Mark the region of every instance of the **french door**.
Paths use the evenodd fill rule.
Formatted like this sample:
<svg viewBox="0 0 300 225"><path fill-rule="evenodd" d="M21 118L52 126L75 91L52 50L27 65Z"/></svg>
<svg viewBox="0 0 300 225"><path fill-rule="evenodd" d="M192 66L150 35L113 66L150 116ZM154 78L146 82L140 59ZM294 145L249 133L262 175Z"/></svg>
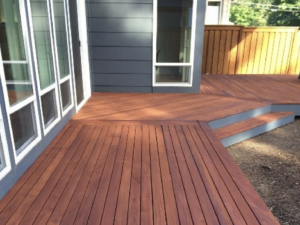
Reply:
<svg viewBox="0 0 300 225"><path fill-rule="evenodd" d="M13 0L1 0L0 3L1 12L0 21L0 47L1 51L0 62L1 60L0 69L1 79L5 100L5 106L9 121L10 135L12 138L12 144L17 163L41 138L41 131L38 116L37 95L34 77L33 76L33 66L30 49L30 43L28 29L27 30L28 21L26 15L26 9L25 1Z"/></svg>
<svg viewBox="0 0 300 225"><path fill-rule="evenodd" d="M67 11L66 2L63 0L30 0L30 20L32 27L32 34L34 45L34 53L36 60L35 66L38 76L38 83L39 95L41 104L42 120L44 131L46 134L60 119L63 116L73 107L73 98L71 80L70 47L68 38Z"/></svg>
<svg viewBox="0 0 300 225"><path fill-rule="evenodd" d="M69 27L68 0L0 0L0 72L5 101L5 106L8 118L10 133L15 159L17 163L74 107L73 91L72 66L70 58L71 52L69 39L70 29ZM0 155L0 160L4 157Z"/></svg>

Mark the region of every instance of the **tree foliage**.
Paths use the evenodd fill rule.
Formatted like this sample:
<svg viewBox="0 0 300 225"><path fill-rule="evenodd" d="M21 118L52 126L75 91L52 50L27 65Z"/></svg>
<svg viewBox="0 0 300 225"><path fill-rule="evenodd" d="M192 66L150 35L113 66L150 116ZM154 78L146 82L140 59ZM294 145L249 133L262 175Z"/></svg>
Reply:
<svg viewBox="0 0 300 225"><path fill-rule="evenodd" d="M230 21L237 25L250 26L300 26L300 0L273 0L269 1L263 0L238 0L238 3L242 1L246 3L257 3L255 4L238 4L233 1L231 4ZM275 6L259 5L261 4L269 4Z"/></svg>
<svg viewBox="0 0 300 225"><path fill-rule="evenodd" d="M277 11L271 11L271 12L268 17L268 23L269 25L278 26L300 26L300 0L274 0L272 5L278 5L280 6ZM292 7L299 7L299 9L295 8Z"/></svg>

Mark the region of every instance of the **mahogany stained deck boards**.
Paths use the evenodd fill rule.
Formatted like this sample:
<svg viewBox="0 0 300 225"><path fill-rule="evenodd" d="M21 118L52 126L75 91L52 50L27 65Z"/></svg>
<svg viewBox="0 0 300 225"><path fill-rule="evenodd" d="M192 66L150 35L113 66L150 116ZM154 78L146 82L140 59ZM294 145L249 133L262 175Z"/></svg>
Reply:
<svg viewBox="0 0 300 225"><path fill-rule="evenodd" d="M201 93L208 94L212 94L238 98L268 102L274 104L295 104L300 105L300 81L296 75L234 75L236 76L228 75L202 75L201 88Z"/></svg>
<svg viewBox="0 0 300 225"><path fill-rule="evenodd" d="M295 76L261 76L261 80L254 76L229 76L205 75L201 87L202 94L137 94L103 93L94 94L87 103L62 131L0 202L0 224L101 224L105 225L116 224L192 225L205 224L247 224L251 225L260 224L268 225L278 223L244 175L226 151L215 134L210 128L207 122L273 104L300 104L300 83Z"/></svg>
<svg viewBox="0 0 300 225"><path fill-rule="evenodd" d="M273 216L250 184L222 146L206 123L174 124L152 125L104 124L99 123L94 125L71 124L67 126L61 134L54 140L56 144L49 147L37 161L26 173L0 203L0 220L2 224L114 224L167 224L171 225L180 224L188 225L196 224L278 224Z"/></svg>
<svg viewBox="0 0 300 225"><path fill-rule="evenodd" d="M260 126L273 121L276 121L287 116L294 115L294 112L271 112L273 113L269 113L265 114L242 121L238 123L232 124L228 126L222 127L214 130L214 131L216 135L220 140L243 132Z"/></svg>
<svg viewBox="0 0 300 225"><path fill-rule="evenodd" d="M96 121L109 120L125 120L129 121L136 120L141 120L145 121L150 120L194 120L209 121L218 119L246 111L269 105L269 103L256 101L246 100L229 97L218 96L209 94L119 94L110 94L94 93L90 100L86 104L73 118L72 120L78 122L83 121L83 123Z"/></svg>

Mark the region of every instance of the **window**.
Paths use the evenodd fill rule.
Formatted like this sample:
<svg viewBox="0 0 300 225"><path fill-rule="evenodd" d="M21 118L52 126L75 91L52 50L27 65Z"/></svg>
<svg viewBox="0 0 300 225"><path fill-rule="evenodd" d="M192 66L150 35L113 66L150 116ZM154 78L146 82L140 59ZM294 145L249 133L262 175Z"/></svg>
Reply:
<svg viewBox="0 0 300 225"><path fill-rule="evenodd" d="M40 132L39 130L35 91L34 85L32 77L33 74L28 50L29 48L27 29L22 29L27 26L24 2L17 0L0 0L1 16L0 31L0 42L1 56L3 64L0 69L1 69L3 87L6 101L6 107L8 114L11 136L13 140L13 146L15 151L16 161L18 161L32 149L32 148L40 139Z"/></svg>
<svg viewBox="0 0 300 225"><path fill-rule="evenodd" d="M74 107L72 75L70 56L68 14L67 0L0 0L0 76L4 94L5 104L9 126L9 133L16 163L20 162L27 154L42 138L42 129L44 136ZM0 169L4 166L6 169L5 158L1 145L0 156ZM1 136L0 144L5 139Z"/></svg>
<svg viewBox="0 0 300 225"><path fill-rule="evenodd" d="M51 19L49 7L47 0L42 0L38 1L34 0L30 0L31 17L35 48L35 52L34 52L37 64L36 66L39 80L39 92L41 104L43 126L46 134L60 119L59 114L58 93L58 89L56 81L56 73L54 65L55 59L53 51L53 45L51 25Z"/></svg>
<svg viewBox="0 0 300 225"><path fill-rule="evenodd" d="M190 0L180 0L176 1L168 0L156 0L154 6L155 15L156 21L156 25L154 29L154 43L153 45L154 49L153 86L191 86L192 82L193 61L193 57L194 27L193 25L195 21L195 8L196 1Z"/></svg>
<svg viewBox="0 0 300 225"><path fill-rule="evenodd" d="M70 58L69 53L69 45L67 33L66 16L66 11L65 4L64 0L53 0L53 16L54 22L55 38L58 66L59 81L60 85L61 102L61 106L64 114L73 106L73 102L70 82L71 82Z"/></svg>

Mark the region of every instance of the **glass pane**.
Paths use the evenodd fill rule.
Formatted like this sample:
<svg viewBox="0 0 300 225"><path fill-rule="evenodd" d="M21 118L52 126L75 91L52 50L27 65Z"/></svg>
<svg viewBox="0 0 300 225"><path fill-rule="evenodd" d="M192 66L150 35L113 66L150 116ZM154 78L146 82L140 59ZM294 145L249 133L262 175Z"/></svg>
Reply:
<svg viewBox="0 0 300 225"><path fill-rule="evenodd" d="M37 137L36 130L36 125L34 121L35 115L34 116L33 104L30 104L26 106L17 111L10 115L11 125L13 133L13 137L16 151L21 149L21 147L24 148L36 137Z"/></svg>
<svg viewBox="0 0 300 225"><path fill-rule="evenodd" d="M157 52L156 54L157 58L157 62L168 62L177 63L181 62L183 63L190 62L190 50L191 36L192 14L193 0L158 0L157 17Z"/></svg>
<svg viewBox="0 0 300 225"><path fill-rule="evenodd" d="M33 95L33 91L32 86L29 75L28 66L27 64L4 64L4 69L9 99L10 105L12 105L17 103Z"/></svg>
<svg viewBox="0 0 300 225"><path fill-rule="evenodd" d="M66 20L64 12L64 1L62 0L56 0L53 2L54 10L55 30L56 39L58 55L59 69L61 79L62 78L70 74L69 67L68 48L67 39L66 24Z"/></svg>
<svg viewBox="0 0 300 225"><path fill-rule="evenodd" d="M163 66L164 67L156 67L156 82L176 82L180 83L184 82L185 83L189 82L190 67L170 67L172 66L167 67Z"/></svg>
<svg viewBox="0 0 300 225"><path fill-rule="evenodd" d="M51 124L51 122L55 120L57 117L57 111L55 95L55 90L53 90L45 94L41 97L42 106L44 122L45 127L46 127Z"/></svg>
<svg viewBox="0 0 300 225"><path fill-rule="evenodd" d="M61 89L61 93L62 105L64 110L71 104L71 100L70 87L69 81L67 81L65 82L60 85Z"/></svg>
<svg viewBox="0 0 300 225"><path fill-rule="evenodd" d="M54 83L54 75L53 62L51 44L51 38L50 34L49 21L47 9L47 0L41 0L37 1L35 0L31 0L31 6L33 26L33 30L35 39L35 43L37 59L38 67L40 82L41 90L49 86Z"/></svg>
<svg viewBox="0 0 300 225"><path fill-rule="evenodd" d="M23 36L21 24L21 19L20 15L19 2L18 0L0 0L0 42L2 53L2 57L4 61L26 61L26 56L24 48Z"/></svg>

